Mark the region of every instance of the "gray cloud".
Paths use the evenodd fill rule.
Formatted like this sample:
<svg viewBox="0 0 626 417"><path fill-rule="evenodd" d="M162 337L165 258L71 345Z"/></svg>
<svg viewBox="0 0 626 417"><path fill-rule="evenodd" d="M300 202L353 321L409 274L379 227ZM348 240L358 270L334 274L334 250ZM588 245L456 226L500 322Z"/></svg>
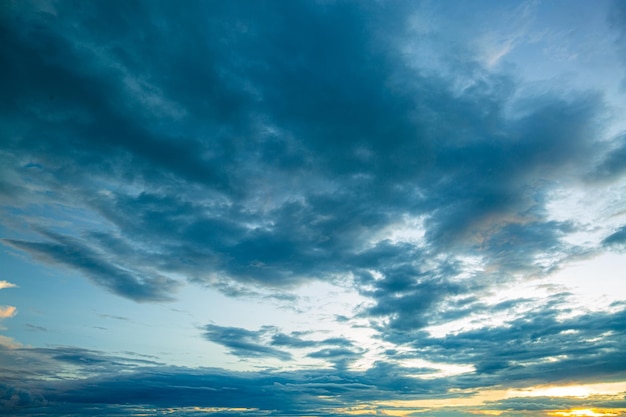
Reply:
<svg viewBox="0 0 626 417"><path fill-rule="evenodd" d="M626 242L626 226L623 226L603 240L602 243L607 246L613 246L622 244Z"/></svg>
<svg viewBox="0 0 626 417"><path fill-rule="evenodd" d="M8 396L20 391L21 402L15 402L3 410L12 415L35 415L42 412L51 415L78 415L90 412L96 415L116 415L122 411L131 412L156 408L160 410L176 408L181 415L193 415L193 407L235 408L242 414L242 408L256 409L254 414L285 415L320 413L331 416L339 414L336 409L366 401L398 399L417 395L438 395L443 385L424 382L401 375L404 369L380 364L365 372L352 372L341 368L331 373L324 369L287 372L238 372L207 368L190 369L164 366L152 362L112 356L100 352L69 348L0 350L0 360L8 372L4 392ZM34 373L20 373L21 364L14 360L19 357L27 358L34 364L30 368ZM67 369L79 374L81 379L58 371ZM57 378L46 378L47 372L57 372ZM329 354L335 358L337 351Z"/></svg>
<svg viewBox="0 0 626 417"><path fill-rule="evenodd" d="M106 288L113 292L138 301L165 301L171 299L170 293L180 284L175 281L166 277L155 274L151 277L117 266L87 246L72 238L51 233L45 233L53 242L31 242L7 239L3 241L15 248L23 250L44 261L69 266L76 268L90 278L97 284Z"/></svg>
<svg viewBox="0 0 626 417"><path fill-rule="evenodd" d="M214 369L189 369L166 367L150 360L107 355L97 351L69 347L0 349L0 362L5 378L1 397L6 410L12 415L35 415L38 411L52 415L79 415L99 403L92 413L114 416L119 410L148 407L247 407L271 415L305 414L314 410L323 410L325 415L332 415L333 408L379 400L433 398L445 398L450 388L477 389L486 387L539 385L577 380L586 382L620 380L626 371L619 360L624 349L625 311L586 313L569 318L560 318L559 314L568 311L558 307L566 298L556 296L544 307L499 327L476 329L441 338L399 330L391 340L396 346L404 346L403 353L387 351L387 357L398 359L416 358L475 365L476 372L456 376L422 380L414 375L430 373L435 370L404 367L393 363L377 362L366 371L349 371L347 365L358 357L359 350L346 338L330 338L314 341L299 333L282 334L276 328L264 327L256 331L211 325L205 326L205 337L228 348L232 353L243 358L274 357L284 360L290 359L289 352L273 348L311 349L310 357L325 359L334 364L336 370L331 374L322 370L305 370L289 372L264 371L240 373ZM511 399L486 405L487 409L514 409L522 410L547 409L557 401ZM560 399L565 408L581 404L601 404L599 400ZM529 300L521 299L494 306L494 310L506 309ZM604 398L602 404L617 407L617 400ZM415 348L416 355L406 348ZM481 302L469 300L469 304Z"/></svg>
<svg viewBox="0 0 626 417"><path fill-rule="evenodd" d="M238 284L288 288L310 279L325 279L347 273L363 275L365 265L375 265L385 276L420 269L422 286L440 286L457 272L442 265L429 272L418 266L416 255L430 256L453 249L459 254L480 254L504 273L533 269L533 255L573 250L559 239L568 229L545 218L543 203L558 177L588 160L594 136L594 121L603 106L596 95L584 93L533 97L518 105L520 117L506 117L503 111L517 87L512 77L483 74L480 83L459 93L450 89L449 80L409 69L398 47L407 27L397 23L409 4L377 5L291 3L282 1L270 7L193 3L185 11L142 3L129 7L115 3L65 11L61 19L17 7L7 41L18 53L3 70L12 107L4 116L16 121L8 145L19 191L26 199L39 200L26 181L48 188L50 201L69 201L108 224L103 230L81 229L81 257L70 256L78 241L56 234L56 244L13 240L13 245L50 260L74 267L115 293L136 300L163 300L176 284L166 279L145 277L145 270L175 272L235 295ZM371 249L365 244L406 214L426 217L425 250L403 243L380 242ZM470 62L450 61L458 75L480 71ZM112 17L108 25L73 25L69 22L86 22L98 14ZM383 289L374 295L379 305L375 313L391 313ZM448 296L444 292L430 300L406 298L407 303L432 306ZM182 44L195 43L197 54L184 54ZM121 16L140 16L132 27ZM78 47L77 36L91 48ZM425 322L414 311L415 323Z"/></svg>
<svg viewBox="0 0 626 417"><path fill-rule="evenodd" d="M274 357L283 360L288 360L292 357L288 352L267 346L259 339L267 332L262 330L256 331L252 331L240 328L230 327L223 327L209 324L204 327L204 335L208 340L222 345L229 349L229 352L237 356L245 358L256 357Z"/></svg>
<svg viewBox="0 0 626 417"><path fill-rule="evenodd" d="M382 360L365 373L351 372L348 365L365 353L348 338L311 340L305 334L281 333L271 326L254 330L210 324L202 328L204 337L243 359L268 357L288 361L295 351L333 364L337 381L320 372L282 374L164 369L162 374L141 370L116 381L104 371L118 366L92 352L25 350L49 377L59 364L92 369L89 391L78 381L41 383L41 393L30 394L14 375L0 398L43 405L40 395L58 403L86 403L112 405L194 406L198 389L209 393L198 406L230 407L237 405L298 415L365 398L405 398L408 393L441 397L451 387L474 388L508 383L553 382L560 378L597 378L623 375L623 312L583 314L571 319L559 318L567 310L566 294L556 294L543 307L525 312L504 326L464 331L442 339L429 336L424 328L481 313L509 311L535 304L524 296L492 306L480 302L480 296L522 276L536 278L550 274L577 255L603 252L626 241L623 226L595 247L580 248L567 237L585 227L573 219L556 221L548 212L554 193L566 186L601 187L623 177L625 148L622 135L600 146L606 105L599 92L556 89L532 93L514 73L487 71L476 62L465 42L448 43L451 35L415 32L408 19L416 7L413 2L191 2L184 9L162 2L55 3L56 16L21 2L0 15L3 31L0 52L0 122L4 138L0 161L0 209L5 243L46 264L73 268L105 290L137 302L162 302L175 298L180 279L236 297L272 296L290 304L296 297L289 291L313 280L351 285L368 300L353 316L368 319L380 338L410 351L388 350L390 356L475 365L476 373L428 382L408 376L433 370L408 369ZM442 50L440 72L428 71L414 63L407 40ZM623 6L615 5L614 27L623 35ZM467 272L466 257L480 258L481 270ZM410 238L393 237L397 229L412 232Z"/></svg>
<svg viewBox="0 0 626 417"><path fill-rule="evenodd" d="M268 326L255 331L233 327L224 327L211 324L204 326L204 337L210 341L222 345L228 349L230 353L241 358L272 357L284 360L292 360L292 355L286 350L313 349L318 349L307 354L308 357L327 360L337 367L344 368L351 362L361 357L364 349L354 347L352 341L346 338L336 337L319 340L305 339L298 333L287 334L279 332L276 328Z"/></svg>
<svg viewBox="0 0 626 417"><path fill-rule="evenodd" d="M474 364L476 373L458 376L456 383L469 388L484 384L495 385L500 382L511 384L519 383L523 385L556 383L583 379L589 381L623 377L625 367L615 362L624 348L623 337L626 328L623 323L626 310L622 309L615 313L601 312L576 315L570 318L560 318L564 314L573 312L563 306L564 299L556 296L542 308L536 309L499 327L484 327L436 338L422 333L409 334L397 332L389 338L396 343L414 348L416 357L439 361L449 361L461 364ZM479 305L475 311L481 311Z"/></svg>
<svg viewBox="0 0 626 417"><path fill-rule="evenodd" d="M326 348L309 353L307 356L311 358L322 359L326 360L332 363L335 368L340 369L346 369L351 363L360 358L363 352L361 349L352 349L341 347L336 348Z"/></svg>

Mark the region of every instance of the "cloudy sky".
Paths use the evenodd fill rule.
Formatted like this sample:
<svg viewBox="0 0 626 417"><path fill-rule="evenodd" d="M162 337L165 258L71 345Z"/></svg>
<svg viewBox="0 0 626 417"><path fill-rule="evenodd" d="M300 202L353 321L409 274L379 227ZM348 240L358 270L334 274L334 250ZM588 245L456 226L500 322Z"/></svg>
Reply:
<svg viewBox="0 0 626 417"><path fill-rule="evenodd" d="M626 416L626 3L621 1L389 1L361 0L95 1L5 0L0 7L0 413L16 416L145 415L204 416L325 416L372 415L451 417L490 416Z"/></svg>

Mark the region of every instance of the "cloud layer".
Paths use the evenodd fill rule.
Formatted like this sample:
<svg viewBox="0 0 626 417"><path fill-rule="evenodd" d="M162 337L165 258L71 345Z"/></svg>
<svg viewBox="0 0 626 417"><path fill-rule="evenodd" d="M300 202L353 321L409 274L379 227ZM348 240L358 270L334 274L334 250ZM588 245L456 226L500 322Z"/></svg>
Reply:
<svg viewBox="0 0 626 417"><path fill-rule="evenodd" d="M288 305L298 303L297 290L308 284L322 282L345 288L366 300L338 322L372 330L372 345L362 346L353 334L325 336L280 329L273 322L247 329L207 318L197 325L198 335L242 361L278 360L286 364L323 363L319 368L246 374L223 370L187 370L161 364L132 364L132 371L120 377L111 372L129 364L104 353L73 348L3 348L4 362L13 373L0 391L1 404L14 410L35 405L51 413L72 415L68 408L47 409L49 404L100 404L92 415L113 413L108 407L198 407L212 407L217 415L241 408L277 415L311 414L342 415L341 407L386 400L445 397L452 391L577 381L624 380L624 303L577 309L568 288L549 283L550 276L572 262L625 249L626 223L623 213L626 135L614 132L609 101L599 89L529 85L505 60L518 45L535 42L522 25L483 63L485 53L474 40L485 34L469 20L460 29L437 27L436 13L453 18L458 7L473 11L467 4L429 6L406 2L280 2L189 2L182 8L166 2L98 2L73 6L66 2L12 3L0 16L3 29L0 72L0 125L4 136L0 159L0 199L2 244L44 265L76 271L103 290L141 304L174 301L186 285L213 289L233 298L269 296ZM32 376L22 382L9 360L20 356L33 358L32 374L51 375L60 366L87 377L83 380L68 378L53 382ZM624 6L611 7L610 28L620 40L626 32ZM579 194L598 197L590 209L579 201L563 210L562 202ZM501 295L526 283L543 294ZM366 371L354 365L367 355L378 355ZM14 316L16 307L0 307L0 319ZM529 406L499 401L492 409ZM625 60L620 42L610 46ZM444 376L446 367L467 370ZM0 289L15 286L0 280Z"/></svg>
<svg viewBox="0 0 626 417"><path fill-rule="evenodd" d="M28 213L44 204L55 205L62 219L34 218L40 240L6 239L9 244L47 262L71 266L112 292L139 301L170 299L177 285L167 274L174 273L227 291L235 283L272 288L291 287L307 280L326 280L353 273L366 285L370 269L383 273L385 286L424 280L423 285L451 288L458 256L480 256L485 269L497 269L499 275L545 272L577 250L562 238L577 230L573 220L556 222L545 213L550 193L590 171L613 177L618 173L619 148L603 155L598 124L603 110L601 98L595 92L573 91L514 99L521 91L512 76L488 73L472 62L450 60L445 67L467 85L459 91L448 78L423 71L398 49L411 31L392 22L403 13L403 5L318 5L282 2L271 7L195 3L183 12L146 4L93 6L73 11L60 8L54 15L24 7L15 9L7 41L18 52L3 71L10 104L4 113L5 125L11 120L11 134L4 157L13 182L5 195L23 203L15 208ZM414 227L418 221L425 232L419 241L390 240L394 230ZM117 16L104 27L85 23L98 14ZM370 294L385 303L386 288ZM194 54L182 48L196 37ZM64 227L77 216L85 223ZM605 160L594 167L593 152Z"/></svg>

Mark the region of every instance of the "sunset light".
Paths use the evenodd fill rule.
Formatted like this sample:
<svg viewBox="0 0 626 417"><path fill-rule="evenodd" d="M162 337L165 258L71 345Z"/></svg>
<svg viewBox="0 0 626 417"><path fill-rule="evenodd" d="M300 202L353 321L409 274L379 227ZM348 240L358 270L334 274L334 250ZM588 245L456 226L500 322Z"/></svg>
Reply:
<svg viewBox="0 0 626 417"><path fill-rule="evenodd" d="M581 385L555 386L545 387L540 386L536 387L530 387L525 389L509 390L506 397L575 397L584 398L593 395L616 395L626 391L626 381L619 381L621 382L600 383Z"/></svg>
<svg viewBox="0 0 626 417"><path fill-rule="evenodd" d="M573 409L573 410L561 412L554 412L550 414L556 416L571 417L594 417L613 416L617 416L620 414L590 409Z"/></svg>

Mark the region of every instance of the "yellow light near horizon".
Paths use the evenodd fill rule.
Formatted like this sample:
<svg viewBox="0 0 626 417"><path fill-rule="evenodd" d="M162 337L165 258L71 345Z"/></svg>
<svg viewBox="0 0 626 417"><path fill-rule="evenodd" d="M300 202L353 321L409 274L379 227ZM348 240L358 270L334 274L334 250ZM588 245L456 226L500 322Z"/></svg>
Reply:
<svg viewBox="0 0 626 417"><path fill-rule="evenodd" d="M250 412L257 412L260 410L257 408L246 408L238 407L234 408L226 407L199 407L195 406L197 407L193 407L193 410L197 412L211 413L234 412L239 412L243 413Z"/></svg>
<svg viewBox="0 0 626 417"><path fill-rule="evenodd" d="M333 410L336 414L353 415L376 415L377 411L365 405L360 405L362 406L358 406L347 408L338 408Z"/></svg>
<svg viewBox="0 0 626 417"><path fill-rule="evenodd" d="M426 408L459 407L465 407L480 406L485 404L485 402L491 402L504 399L507 391L503 390L485 390L470 396L466 396L454 398L436 399L404 400L378 401L371 403L381 408L388 407L411 408L415 409Z"/></svg>
<svg viewBox="0 0 626 417"><path fill-rule="evenodd" d="M586 397L603 396L605 400L610 396L622 396L626 389L626 380L617 382L611 382L563 386L533 386L522 389L494 390L484 390L464 395L464 391L451 389L450 394L458 394L458 397L453 397L433 399L374 401L369 404L369 409L376 410L387 410L388 407L400 410L413 410L413 412L449 407L474 407L479 408L489 403L512 398L537 397ZM626 409L617 409L613 408L608 410L588 409L574 409L567 411L552 411L548 415L568 417L607 417L621 415ZM502 415L501 410L491 410L487 411L474 409L478 415Z"/></svg>
<svg viewBox="0 0 626 417"><path fill-rule="evenodd" d="M378 411L374 410L349 410L347 411L343 411L343 414L352 415L376 415Z"/></svg>
<svg viewBox="0 0 626 417"><path fill-rule="evenodd" d="M547 388L543 389L539 389L533 392L531 396L561 397L587 397L591 394L590 390L586 387L578 385L579 386L560 386Z"/></svg>
<svg viewBox="0 0 626 417"><path fill-rule="evenodd" d="M602 417L617 416L618 414L601 411L593 409L574 409L567 411L561 411L549 413L554 416L573 417Z"/></svg>
<svg viewBox="0 0 626 417"><path fill-rule="evenodd" d="M587 384L581 385L547 386L538 386L517 390L508 390L506 398L521 397L577 397L581 398L596 395L616 395L622 392L626 391L626 381L619 381L621 382L601 383Z"/></svg>

